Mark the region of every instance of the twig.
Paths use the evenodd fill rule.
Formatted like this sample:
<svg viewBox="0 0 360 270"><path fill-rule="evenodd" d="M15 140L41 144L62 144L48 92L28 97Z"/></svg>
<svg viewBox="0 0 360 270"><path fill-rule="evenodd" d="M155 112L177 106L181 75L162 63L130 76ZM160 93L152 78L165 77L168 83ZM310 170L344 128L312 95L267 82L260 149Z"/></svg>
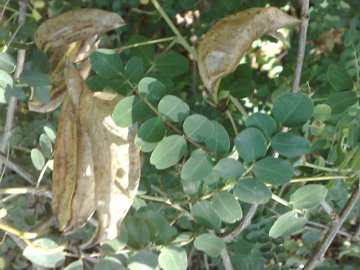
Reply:
<svg viewBox="0 0 360 270"><path fill-rule="evenodd" d="M17 105L17 97L11 96L8 104L6 120L2 139L0 143L0 152L4 153L7 147L12 134L12 131L14 123L14 118L15 112ZM23 70L25 58L25 50L19 48L17 56L17 63L15 72L13 76L15 80L19 78ZM21 0L20 2L18 24L20 25L24 25L26 18L27 0ZM3 161L0 160L0 171L2 171Z"/></svg>
<svg viewBox="0 0 360 270"><path fill-rule="evenodd" d="M36 180L33 175L28 172L25 170L20 166L8 158L2 153L0 151L0 163L2 163L15 172L21 177L30 183L34 185L36 182Z"/></svg>
<svg viewBox="0 0 360 270"><path fill-rule="evenodd" d="M253 204L249 209L246 215L235 229L225 236L221 238L223 239L225 243L230 242L236 239L239 234L246 228L250 225L251 221L251 220L255 214L258 206L257 204Z"/></svg>
<svg viewBox="0 0 360 270"><path fill-rule="evenodd" d="M300 14L300 18L302 21L300 27L299 40L296 64L293 81L292 84L292 92L297 92L299 87L300 81L303 62L305 50L306 42L307 31L309 19L309 0L298 0L298 4L299 4L301 10Z"/></svg>
<svg viewBox="0 0 360 270"><path fill-rule="evenodd" d="M221 253L221 256L223 264L225 270L232 270L234 269L228 253L228 251L226 247L226 244L225 246Z"/></svg>
<svg viewBox="0 0 360 270"><path fill-rule="evenodd" d="M329 228L326 232L324 237L320 243L314 254L307 263L303 269L306 270L310 270L314 269L317 265L323 261L326 252L333 240L339 231L342 225L347 218L351 211L354 207L360 197L360 182L358 181L355 188L345 206L340 213L338 217L335 218Z"/></svg>

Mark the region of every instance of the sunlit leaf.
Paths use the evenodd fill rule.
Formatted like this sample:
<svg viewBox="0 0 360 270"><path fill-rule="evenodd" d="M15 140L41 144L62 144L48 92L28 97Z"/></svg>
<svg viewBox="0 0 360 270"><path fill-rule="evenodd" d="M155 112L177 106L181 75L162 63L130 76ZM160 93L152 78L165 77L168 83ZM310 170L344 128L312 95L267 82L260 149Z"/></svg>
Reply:
<svg viewBox="0 0 360 270"><path fill-rule="evenodd" d="M245 162L250 163L254 161L259 158L263 157L265 155L267 148L267 144L266 140L264 136L260 130L256 128L251 127L247 128L237 135L234 142L236 149L241 157L243 158Z"/></svg>
<svg viewBox="0 0 360 270"><path fill-rule="evenodd" d="M272 192L266 187L266 185L258 180L249 178L251 179L245 179L238 181L234 187L234 193L238 198L241 201L251 204L264 204L266 203L270 200Z"/></svg>
<svg viewBox="0 0 360 270"><path fill-rule="evenodd" d="M309 184L298 189L291 195L290 200L291 203L295 208L300 209L309 209L314 207L320 203L324 200L326 196L328 191L326 187L322 185L314 184Z"/></svg>
<svg viewBox="0 0 360 270"><path fill-rule="evenodd" d="M158 109L160 113L166 117L170 122L180 122L184 120L189 114L190 113L190 109L187 103L184 102L184 101L177 97L172 95L165 95L160 101L158 105Z"/></svg>
<svg viewBox="0 0 360 270"><path fill-rule="evenodd" d="M194 244L195 248L204 252L209 256L214 257L216 257L220 255L225 246L224 241L222 240L218 237L217 236L206 233L200 235L195 239Z"/></svg>
<svg viewBox="0 0 360 270"><path fill-rule="evenodd" d="M182 168L181 173L181 178L186 181L200 181L208 175L209 175L213 167L212 164L210 156L207 155L203 150L199 149L193 152L190 157L185 163Z"/></svg>
<svg viewBox="0 0 360 270"><path fill-rule="evenodd" d="M185 249L178 247L166 247L161 249L159 257L159 265L165 270L186 270L188 263L187 259L187 255Z"/></svg>
<svg viewBox="0 0 360 270"><path fill-rule="evenodd" d="M235 223L236 221L241 219L243 214L242 211L240 204L232 194L226 191L218 193L213 197L211 202L217 214L224 222L231 223Z"/></svg>
<svg viewBox="0 0 360 270"><path fill-rule="evenodd" d="M304 227L304 226L307 222L307 218L305 217L300 216L296 213L292 211L290 211L280 216L275 222L271 228L269 232L269 236L273 238L284 237L288 236L298 231L299 230Z"/></svg>

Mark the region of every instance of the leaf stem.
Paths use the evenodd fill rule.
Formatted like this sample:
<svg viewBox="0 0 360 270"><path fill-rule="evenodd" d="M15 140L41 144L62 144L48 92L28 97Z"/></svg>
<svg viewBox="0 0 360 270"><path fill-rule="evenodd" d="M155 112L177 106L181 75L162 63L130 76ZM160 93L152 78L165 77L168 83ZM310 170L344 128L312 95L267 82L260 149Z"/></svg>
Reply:
<svg viewBox="0 0 360 270"><path fill-rule="evenodd" d="M176 40L178 38L175 36L171 37L169 37L157 39L141 42L136 43L127 45L113 49L116 52L120 52L126 49L134 48L142 46L146 46L152 44L160 43L165 42Z"/></svg>
<svg viewBox="0 0 360 270"><path fill-rule="evenodd" d="M332 176L321 176L309 177L305 177L295 178L290 181L290 183L308 182L311 181L324 181L328 180L345 179L349 179L353 177L351 176L334 175Z"/></svg>
<svg viewBox="0 0 360 270"><path fill-rule="evenodd" d="M197 55L195 50L190 45L181 34L160 5L157 0L151 0L151 1L154 6L158 11L171 29L178 38L179 42L190 54L195 60L197 59Z"/></svg>

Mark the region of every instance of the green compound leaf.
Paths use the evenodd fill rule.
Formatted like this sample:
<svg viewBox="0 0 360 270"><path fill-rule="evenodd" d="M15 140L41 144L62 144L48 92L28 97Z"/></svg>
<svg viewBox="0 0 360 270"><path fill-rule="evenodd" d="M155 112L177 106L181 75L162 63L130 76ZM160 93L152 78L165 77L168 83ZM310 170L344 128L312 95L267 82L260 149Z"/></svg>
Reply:
<svg viewBox="0 0 360 270"><path fill-rule="evenodd" d="M280 125L284 125L290 127L300 126L310 119L313 114L313 110L314 110L312 101L309 97L302 93L285 93L278 98L275 102L272 111L272 113L276 121Z"/></svg>
<svg viewBox="0 0 360 270"><path fill-rule="evenodd" d="M208 256L212 257L216 257L220 255L225 246L224 241L220 239L220 238L214 235L206 233L200 235L195 239L194 244L195 248L198 250L205 252Z"/></svg>
<svg viewBox="0 0 360 270"><path fill-rule="evenodd" d="M218 175L224 180L232 179L236 179L242 175L245 171L244 167L243 166L240 161L230 158L224 158L226 159L222 159L214 166L213 171L217 172Z"/></svg>
<svg viewBox="0 0 360 270"><path fill-rule="evenodd" d="M121 261L114 257L106 256L96 263L94 267L94 270L105 270L103 269L110 270L121 270L125 269L122 264Z"/></svg>
<svg viewBox="0 0 360 270"><path fill-rule="evenodd" d="M213 123L206 117L202 115L198 114L195 114L188 116L185 120L183 124L183 129L186 135L195 141L200 142L205 142L212 136L215 131L215 127Z"/></svg>
<svg viewBox="0 0 360 270"><path fill-rule="evenodd" d="M184 155L187 149L187 145L186 141L182 136L176 135L172 135L167 137L166 137L157 145L155 149L152 153L150 159L150 163L158 169L165 169L170 167L176 164Z"/></svg>
<svg viewBox="0 0 360 270"><path fill-rule="evenodd" d="M267 144L266 139L263 134L260 130L256 128L251 127L247 128L237 135L234 142L236 149L238 152L240 157L243 158L246 163L251 163L257 159L263 157L266 153L267 148Z"/></svg>
<svg viewBox="0 0 360 270"><path fill-rule="evenodd" d="M301 217L296 213L292 211L290 211L280 216L275 222L271 228L269 232L269 236L273 238L284 237L288 236L295 233L304 227L307 222L307 218L305 217Z"/></svg>
<svg viewBox="0 0 360 270"><path fill-rule="evenodd" d="M150 240L150 232L149 228L145 222L141 217L135 216L127 216L124 222L124 226L127 232L128 236L127 244L132 247L138 248L144 246L148 244Z"/></svg>
<svg viewBox="0 0 360 270"><path fill-rule="evenodd" d="M92 66L92 69L100 76L106 79L112 79L117 77L122 74L123 70L123 63L120 57L120 55L112 50L108 49L98 49L90 55L91 62Z"/></svg>
<svg viewBox="0 0 360 270"><path fill-rule="evenodd" d="M216 213L213 207L209 201L204 200L194 204L191 210L191 214L195 220L196 221L206 227L210 229L216 229L220 228L221 222L220 218L219 217Z"/></svg>
<svg viewBox="0 0 360 270"><path fill-rule="evenodd" d="M143 60L146 65L150 65L152 63L155 56L155 49L154 45L150 44L146 45L148 46L134 46L136 47L131 46L130 51L132 55L135 55L139 57ZM131 36L129 40L128 44L133 44L150 41L149 40L149 39L143 36L138 35L134 34L136 35Z"/></svg>
<svg viewBox="0 0 360 270"><path fill-rule="evenodd" d="M112 115L113 121L114 119L115 124L121 127L128 127L134 124L139 120L149 115L150 112L148 106L142 101L140 97L136 96L128 96L118 102L113 111Z"/></svg>
<svg viewBox="0 0 360 270"><path fill-rule="evenodd" d="M37 170L41 171L45 164L45 159L43 155L39 149L35 148L31 150L31 159L34 166Z"/></svg>
<svg viewBox="0 0 360 270"><path fill-rule="evenodd" d="M234 193L238 198L241 201L251 204L263 204L267 203L270 199L272 195L271 191L266 187L266 185L258 180L250 178L251 179L244 179L238 182L234 187Z"/></svg>
<svg viewBox="0 0 360 270"><path fill-rule="evenodd" d="M138 251L129 257L128 262L128 269L131 270L156 270L158 265L158 259L157 255L150 251Z"/></svg>
<svg viewBox="0 0 360 270"><path fill-rule="evenodd" d="M7 73L11 73L15 71L16 65L15 61L12 56L6 53L2 52L0 52L0 70L6 71Z"/></svg>
<svg viewBox="0 0 360 270"><path fill-rule="evenodd" d="M308 140L304 138L297 135L285 133L277 133L272 139L272 148L280 154L288 158L291 158L300 156L309 153L310 149L310 144Z"/></svg>
<svg viewBox="0 0 360 270"><path fill-rule="evenodd" d="M219 193L218 193L214 196L211 202L213 207L214 207L215 211L222 221L229 223L234 223L242 218L243 215L242 210L240 204L236 198L230 193L226 191L223 192Z"/></svg>
<svg viewBox="0 0 360 270"><path fill-rule="evenodd" d="M165 270L186 270L188 263L186 250L180 247L167 247L161 249L160 254L158 259L160 267Z"/></svg>
<svg viewBox="0 0 360 270"><path fill-rule="evenodd" d="M143 62L140 57L135 56L131 58L130 59L125 66L124 71L124 76L129 80L134 83L136 83L140 80L143 75L144 71Z"/></svg>
<svg viewBox="0 0 360 270"><path fill-rule="evenodd" d="M29 260L36 265L50 268L54 268L62 266L65 260L65 255L62 250L49 252L50 251L46 252L45 249L55 249L59 248L56 242L50 239L46 238L36 239L33 243L35 246L39 246L41 249L30 246L26 246L23 252L23 256ZM41 250L44 249L44 251Z"/></svg>
<svg viewBox="0 0 360 270"><path fill-rule="evenodd" d="M148 77L143 77L138 84L138 90L141 95L147 99L152 102L159 100L164 94L166 89L165 88L164 84L157 79L156 78Z"/></svg>
<svg viewBox="0 0 360 270"><path fill-rule="evenodd" d="M349 75L344 67L339 65L333 64L331 64L328 68L327 73L327 77L330 84L333 88L337 91L351 90L353 86L352 78Z"/></svg>
<svg viewBox="0 0 360 270"><path fill-rule="evenodd" d="M339 114L343 112L351 106L355 104L357 101L356 91L345 91L345 92L333 93L335 94L330 95L326 102L331 108L333 114Z"/></svg>
<svg viewBox="0 0 360 270"><path fill-rule="evenodd" d="M158 109L160 113L164 116L171 122L177 123L182 121L188 116L190 112L190 108L189 107L184 101L177 97L172 95L165 95L160 101L158 105Z"/></svg>
<svg viewBox="0 0 360 270"><path fill-rule="evenodd" d="M309 209L314 207L321 203L325 198L328 192L327 188L322 185L314 184L310 184L300 188L293 193L290 198L290 202L293 206L294 208L299 209Z"/></svg>
<svg viewBox="0 0 360 270"><path fill-rule="evenodd" d="M207 155L203 150L199 149L193 151L190 157L185 163L182 168L181 173L181 178L186 181L199 181L209 175L213 168L213 167L210 156Z"/></svg>
<svg viewBox="0 0 360 270"><path fill-rule="evenodd" d="M162 120L162 119L158 117L154 117L147 120L143 123L139 129L135 138L135 142L140 148L142 152L151 152L156 146L163 138L165 134L166 130L166 128L165 124Z"/></svg>
<svg viewBox="0 0 360 270"><path fill-rule="evenodd" d="M266 183L275 185L280 184L284 184L288 183L291 179L294 173L294 169L290 163L286 160L279 159L279 158L268 157L257 162L253 170L254 173L257 179Z"/></svg>
<svg viewBox="0 0 360 270"><path fill-rule="evenodd" d="M180 75L185 73L188 70L189 66L188 59L183 56L182 55L175 52L170 51L165 53L158 58L155 63L155 68L163 75L167 77L171 77L172 78Z"/></svg>
<svg viewBox="0 0 360 270"><path fill-rule="evenodd" d="M228 153L230 148L230 141L229 136L225 128L219 123L215 121L212 121L213 124L215 129L212 135L206 140L205 144L208 149L212 152L221 154Z"/></svg>
<svg viewBox="0 0 360 270"><path fill-rule="evenodd" d="M269 139L275 132L277 130L277 126L275 120L269 115L262 113L255 113L253 114L247 118L246 123L245 122L246 127L255 127L261 130L265 136Z"/></svg>
<svg viewBox="0 0 360 270"><path fill-rule="evenodd" d="M330 118L332 110L330 106L326 104L319 104L314 107L314 113L313 115L314 119L318 120L319 121L326 121Z"/></svg>

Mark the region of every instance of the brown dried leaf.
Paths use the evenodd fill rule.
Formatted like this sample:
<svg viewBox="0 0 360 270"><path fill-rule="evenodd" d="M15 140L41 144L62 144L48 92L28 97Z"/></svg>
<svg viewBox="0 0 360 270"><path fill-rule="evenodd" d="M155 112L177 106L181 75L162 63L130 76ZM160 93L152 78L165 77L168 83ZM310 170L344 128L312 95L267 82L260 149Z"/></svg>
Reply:
<svg viewBox="0 0 360 270"><path fill-rule="evenodd" d="M110 30L115 29L125 24L121 16L115 13L98 9L77 9L79 10L70 11L49 19L47 20L38 27L35 33L35 42L38 48L46 50L50 47L55 48L67 45L77 40L85 40L97 34L106 32Z"/></svg>
<svg viewBox="0 0 360 270"><path fill-rule="evenodd" d="M276 8L271 7L269 8L251 8L226 17L217 22L204 36L201 41L198 48L198 65L201 77L206 88L213 93L220 79L234 71L243 56L255 40L264 34L274 32L278 29L300 23L300 20L287 14Z"/></svg>
<svg viewBox="0 0 360 270"><path fill-rule="evenodd" d="M136 127L126 128L120 128L116 126L111 117L112 110L120 99L118 95L100 92L96 93L90 91L86 86L78 70L72 66L67 66L65 70L65 78L68 89L68 94L64 103L61 117L56 145L55 164L53 178L53 209L59 223L59 228L66 231L74 229L83 224L91 215L92 211L96 209L99 225L97 233L90 244L106 239L116 238L117 234L117 224L122 221L130 207L136 194L140 177L140 159L139 150L134 143L134 139L136 132ZM72 172L77 169L76 175Z"/></svg>

